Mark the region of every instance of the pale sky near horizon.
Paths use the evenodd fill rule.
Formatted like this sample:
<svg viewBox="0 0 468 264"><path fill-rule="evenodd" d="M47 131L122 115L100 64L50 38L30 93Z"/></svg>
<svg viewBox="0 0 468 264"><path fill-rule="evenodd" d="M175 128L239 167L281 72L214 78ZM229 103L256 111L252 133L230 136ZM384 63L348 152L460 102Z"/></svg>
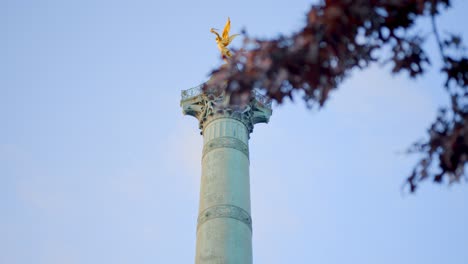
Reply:
<svg viewBox="0 0 468 264"><path fill-rule="evenodd" d="M250 35L267 38L289 33L303 25L305 13L312 1L205 1L95 0L67 1L0 0L0 264L74 264L193 263L201 165L202 140L196 119L183 116L179 105L180 91L203 83L212 69L221 63L210 27L222 28L228 15L231 19L233 34L245 27ZM274 107L270 123L255 126L250 142L254 264L306 263L337 264L348 263L371 264L464 264L468 263L468 187L467 183L450 186L424 183L415 195L404 194L400 189L418 157L401 154L414 141L424 138L439 106L448 103L438 68L439 57L433 44L427 44L434 65L424 78L410 81L405 74L392 76L388 67L374 66L363 72L354 72L332 96L324 109L310 112L301 101ZM468 2L456 0L452 9L439 19L441 30L459 33L468 41L467 18ZM240 37L233 45L240 46ZM428 32L428 42L434 43Z"/></svg>

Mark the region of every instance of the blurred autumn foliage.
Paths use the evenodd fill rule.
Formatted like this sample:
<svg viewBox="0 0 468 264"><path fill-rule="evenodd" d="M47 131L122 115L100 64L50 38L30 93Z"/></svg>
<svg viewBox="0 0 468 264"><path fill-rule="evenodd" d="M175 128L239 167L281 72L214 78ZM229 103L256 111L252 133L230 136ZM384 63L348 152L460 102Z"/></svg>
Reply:
<svg viewBox="0 0 468 264"><path fill-rule="evenodd" d="M305 26L296 33L269 40L261 40L248 37L245 33L244 48L235 52L229 63L213 72L211 81L203 87L212 91L232 93L231 100L247 98L253 88L261 89L268 96L280 104L286 98L292 98L294 94L301 94L309 107L321 107L328 100L330 92L338 87L341 82L355 69L364 69L373 62L391 63L393 73L407 72L411 78L422 75L430 64L429 57L421 45L429 38L435 40L439 48L442 67L441 71L446 79L444 86L451 99L451 106L441 109L437 119L428 130L429 136L428 140L414 144L408 151L420 153L422 157L406 181L410 191L414 192L421 180L430 179L436 182L456 182L463 178L468 155L468 102L467 98L468 68L468 57L461 55L464 51L460 37L453 35L443 38L439 35L436 22L437 16L451 6L450 0L327 0L313 6L307 13ZM431 35L413 32L417 19L423 17L431 21L432 30Z"/></svg>

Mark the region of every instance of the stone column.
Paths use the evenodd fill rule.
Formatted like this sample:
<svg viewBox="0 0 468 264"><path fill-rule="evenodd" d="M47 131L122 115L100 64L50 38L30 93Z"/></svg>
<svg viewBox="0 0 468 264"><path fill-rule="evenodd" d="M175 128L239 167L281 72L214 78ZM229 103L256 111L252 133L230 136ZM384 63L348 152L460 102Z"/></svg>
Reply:
<svg viewBox="0 0 468 264"><path fill-rule="evenodd" d="M255 92L248 104L242 107L234 107L227 104L228 98L202 92L199 86L182 92L182 100L183 114L195 116L199 121L199 127L203 136L204 144L202 156L202 171L197 236L195 264L252 264L252 222L250 206L249 151L248 146L249 136L253 129L254 124L268 121L271 114L271 102Z"/></svg>

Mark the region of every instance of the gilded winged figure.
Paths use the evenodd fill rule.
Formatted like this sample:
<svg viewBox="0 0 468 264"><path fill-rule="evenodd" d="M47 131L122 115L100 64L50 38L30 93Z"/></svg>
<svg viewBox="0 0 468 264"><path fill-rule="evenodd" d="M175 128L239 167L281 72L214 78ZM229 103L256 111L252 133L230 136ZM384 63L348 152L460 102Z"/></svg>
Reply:
<svg viewBox="0 0 468 264"><path fill-rule="evenodd" d="M220 51L224 60L226 60L232 56L231 52L230 51L227 47L232 41L235 37L239 35L240 34L236 34L229 36L230 26L230 19L228 16L228 19L222 33L221 37L217 31L216 32L217 29L212 28L211 27L210 32L216 35L216 41L218 48Z"/></svg>

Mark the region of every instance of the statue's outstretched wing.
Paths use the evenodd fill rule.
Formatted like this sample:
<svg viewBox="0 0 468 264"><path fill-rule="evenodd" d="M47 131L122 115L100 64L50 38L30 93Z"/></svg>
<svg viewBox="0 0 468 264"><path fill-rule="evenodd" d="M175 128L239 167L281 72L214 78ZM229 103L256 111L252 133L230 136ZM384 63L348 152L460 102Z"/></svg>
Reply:
<svg viewBox="0 0 468 264"><path fill-rule="evenodd" d="M230 19L228 16L228 19L224 28L222 35L223 39L227 39L229 37L230 25Z"/></svg>
<svg viewBox="0 0 468 264"><path fill-rule="evenodd" d="M240 34L233 34L235 35L231 35L227 40L227 44L225 45L229 45L235 37L239 35Z"/></svg>

